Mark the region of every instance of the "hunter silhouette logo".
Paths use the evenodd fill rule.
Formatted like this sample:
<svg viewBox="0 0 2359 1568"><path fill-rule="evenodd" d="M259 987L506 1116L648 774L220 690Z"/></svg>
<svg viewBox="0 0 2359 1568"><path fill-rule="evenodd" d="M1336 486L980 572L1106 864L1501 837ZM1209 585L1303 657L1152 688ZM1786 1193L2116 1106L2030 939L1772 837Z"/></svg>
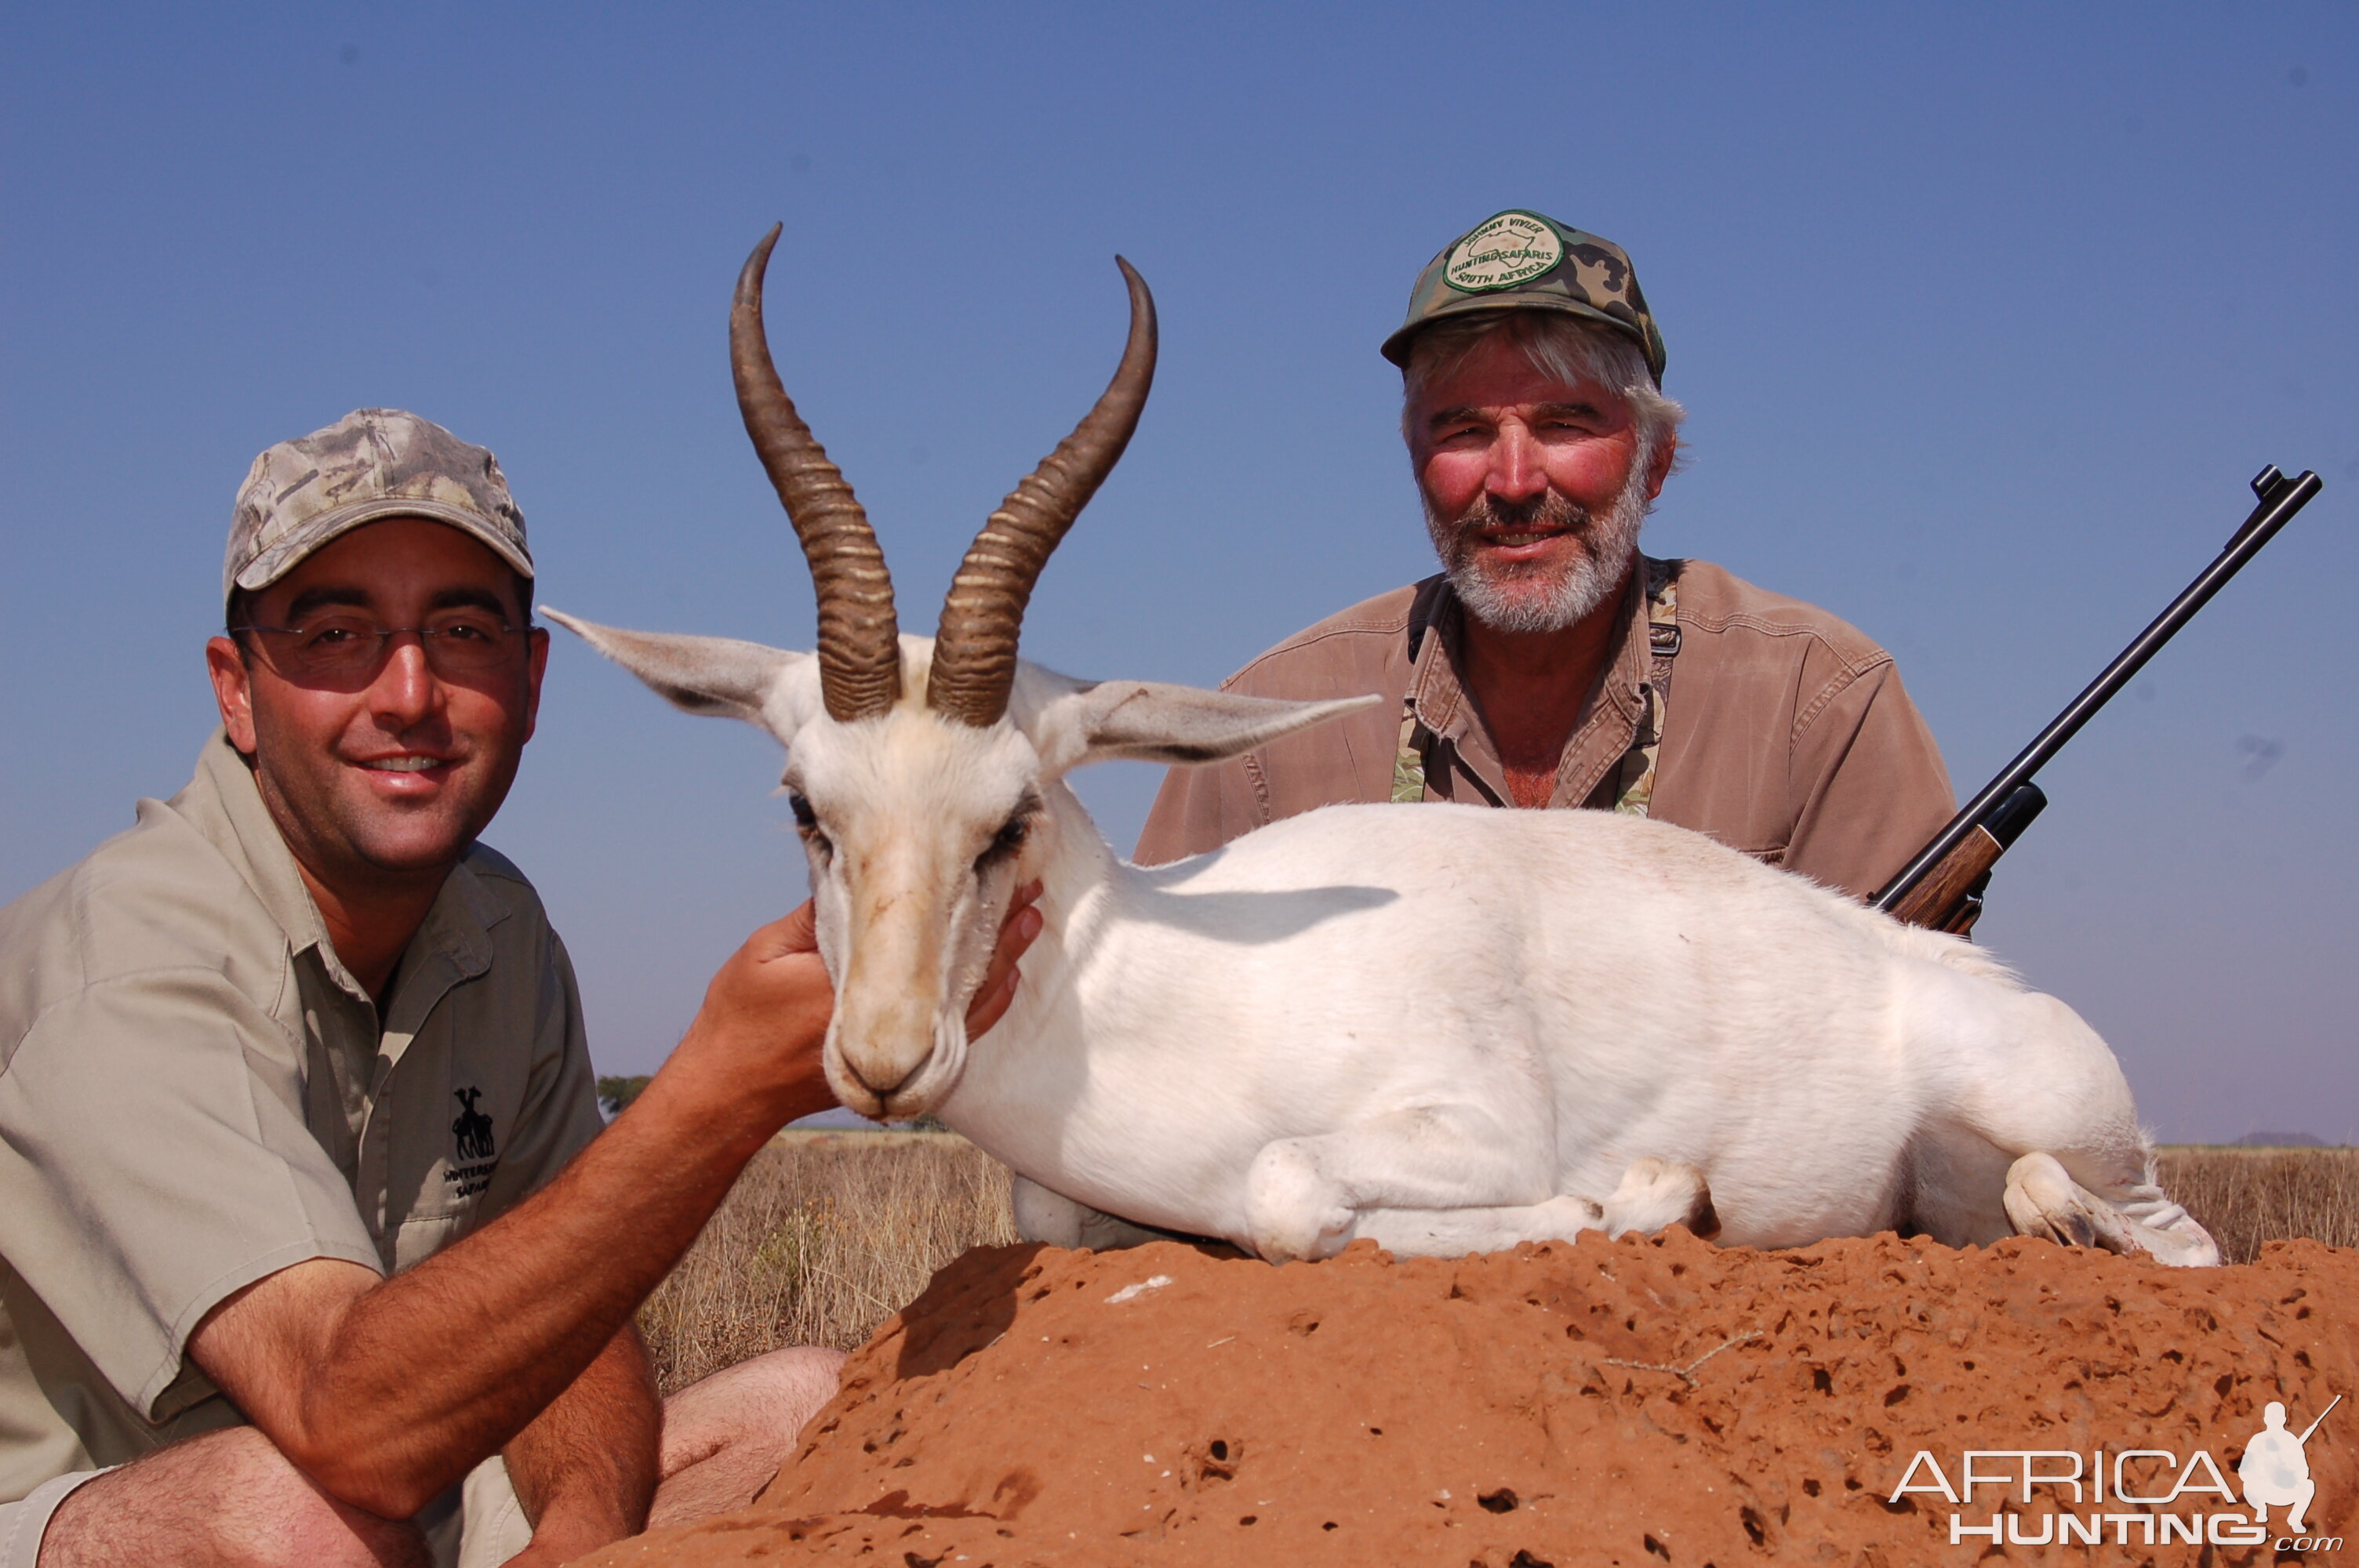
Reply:
<svg viewBox="0 0 2359 1568"><path fill-rule="evenodd" d="M2308 1530L2303 1516L2315 1494L2315 1483L2310 1476L2305 1444L2342 1398L2339 1394L2298 1437L2286 1429L2287 1411L2282 1402L2269 1401L2264 1410L2265 1428L2249 1440L2236 1468L2256 1523L2265 1525L2270 1507L2287 1507L2284 1529L2299 1534Z"/></svg>
<svg viewBox="0 0 2359 1568"><path fill-rule="evenodd" d="M457 1157L462 1161L482 1161L490 1159L495 1154L492 1118L476 1110L476 1102L482 1092L477 1087L452 1091L464 1108L452 1124Z"/></svg>

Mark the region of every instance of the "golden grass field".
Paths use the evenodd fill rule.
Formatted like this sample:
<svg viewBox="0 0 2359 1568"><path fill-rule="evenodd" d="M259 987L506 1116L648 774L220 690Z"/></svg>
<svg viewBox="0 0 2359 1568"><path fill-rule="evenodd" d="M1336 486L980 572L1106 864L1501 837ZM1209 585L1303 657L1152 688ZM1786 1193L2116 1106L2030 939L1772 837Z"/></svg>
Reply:
<svg viewBox="0 0 2359 1568"><path fill-rule="evenodd" d="M665 1393L756 1354L789 1345L858 1346L885 1320L921 1292L935 1271L972 1247L1015 1241L1008 1171L962 1139L947 1133L857 1132L785 1133L750 1164L694 1246L641 1310L638 1320Z"/></svg>
<svg viewBox="0 0 2359 1568"><path fill-rule="evenodd" d="M945 1133L847 1132L785 1134L752 1163L690 1253L644 1307L639 1320L666 1392L756 1354L787 1345L856 1346L923 1289L933 1272L969 1248L1013 1241L1009 1173L962 1139ZM2267 1239L2306 1236L2341 1247L2359 1246L2359 1151L2177 1147L2161 1153L2164 1185L2211 1228L2230 1261L2249 1261Z"/></svg>

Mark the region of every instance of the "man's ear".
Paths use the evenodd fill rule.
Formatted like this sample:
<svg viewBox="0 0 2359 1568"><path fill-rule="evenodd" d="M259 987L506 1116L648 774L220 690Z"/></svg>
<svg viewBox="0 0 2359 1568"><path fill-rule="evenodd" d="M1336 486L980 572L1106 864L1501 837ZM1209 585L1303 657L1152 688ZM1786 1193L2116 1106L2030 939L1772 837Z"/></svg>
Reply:
<svg viewBox="0 0 2359 1568"><path fill-rule="evenodd" d="M783 676L810 656L733 639L626 631L582 621L541 605L539 614L584 638L599 652L632 672L658 694L687 712L740 719L775 731L770 703Z"/></svg>
<svg viewBox="0 0 2359 1568"><path fill-rule="evenodd" d="M1679 451L1679 438L1677 430L1666 434L1660 448L1654 455L1648 470L1647 497L1650 503L1657 500L1677 460Z"/></svg>
<svg viewBox="0 0 2359 1568"><path fill-rule="evenodd" d="M258 747L252 708L252 678L240 646L231 635L216 635L209 640L206 648L209 678L215 692L219 712L230 744L251 758Z"/></svg>
<svg viewBox="0 0 2359 1568"><path fill-rule="evenodd" d="M1033 720L1024 726L1047 768L1060 773L1089 762L1116 759L1138 760L1174 765L1194 765L1218 762L1381 700L1374 695L1314 703L1249 697L1177 685L1131 680L1077 685L1042 704Z"/></svg>

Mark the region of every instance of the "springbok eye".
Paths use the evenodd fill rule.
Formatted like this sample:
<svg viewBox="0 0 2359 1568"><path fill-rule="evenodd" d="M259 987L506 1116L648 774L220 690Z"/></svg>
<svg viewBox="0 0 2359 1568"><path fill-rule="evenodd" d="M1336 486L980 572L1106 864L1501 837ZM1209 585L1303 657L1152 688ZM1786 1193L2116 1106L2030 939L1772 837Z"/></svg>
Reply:
<svg viewBox="0 0 2359 1568"><path fill-rule="evenodd" d="M1028 834L1029 820L1027 816L1021 814L1012 817L1002 827L990 844L974 863L978 872L997 862L1011 857L1022 847Z"/></svg>
<svg viewBox="0 0 2359 1568"><path fill-rule="evenodd" d="M805 796L799 792L790 792L788 800L799 834L821 853L832 853L832 842L818 826L815 813Z"/></svg>

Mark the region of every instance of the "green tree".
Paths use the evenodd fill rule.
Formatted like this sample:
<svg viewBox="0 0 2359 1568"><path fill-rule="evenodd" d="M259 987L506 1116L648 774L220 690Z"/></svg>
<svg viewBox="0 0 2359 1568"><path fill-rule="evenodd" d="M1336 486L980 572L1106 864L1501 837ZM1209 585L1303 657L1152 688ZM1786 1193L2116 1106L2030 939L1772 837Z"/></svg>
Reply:
<svg viewBox="0 0 2359 1568"><path fill-rule="evenodd" d="M610 1120L622 1113L645 1089L652 1079L650 1074L631 1076L601 1076L596 1080L596 1092L601 1111Z"/></svg>

